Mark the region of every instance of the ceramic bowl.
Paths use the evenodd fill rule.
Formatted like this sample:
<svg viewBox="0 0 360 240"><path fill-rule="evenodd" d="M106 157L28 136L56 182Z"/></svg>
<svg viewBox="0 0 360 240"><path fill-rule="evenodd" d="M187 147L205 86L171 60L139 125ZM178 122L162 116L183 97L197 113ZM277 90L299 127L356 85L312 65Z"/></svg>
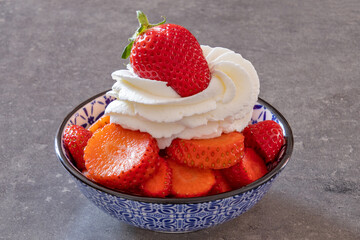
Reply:
<svg viewBox="0 0 360 240"><path fill-rule="evenodd" d="M85 196L98 207L108 214L120 220L132 225L145 229L156 231L177 233L194 231L214 226L228 221L237 217L251 208L266 194L274 181L287 164L293 151L293 137L291 129L285 118L273 107L260 98L254 108L252 119L252 123L270 119L279 123L283 130L286 142L279 155L276 166L267 174L260 179L242 188L221 194L209 196L192 198L157 198L143 197L126 194L112 190L96 183L88 179L73 165L70 157L63 145L63 133L65 128L69 125L75 124L87 127L93 123L104 114L105 107L114 99L106 96L106 91L90 98L79 105L65 117L58 130L55 139L55 149L57 156L61 163L70 174L76 181L78 187Z"/></svg>

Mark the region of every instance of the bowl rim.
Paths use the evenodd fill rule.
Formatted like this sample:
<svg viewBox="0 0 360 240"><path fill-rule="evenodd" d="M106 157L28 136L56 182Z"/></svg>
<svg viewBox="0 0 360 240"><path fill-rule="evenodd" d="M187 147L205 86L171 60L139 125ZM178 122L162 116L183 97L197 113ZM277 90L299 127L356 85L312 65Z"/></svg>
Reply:
<svg viewBox="0 0 360 240"><path fill-rule="evenodd" d="M66 170L78 180L82 183L102 192L118 197L129 200L148 203L167 204L182 204L201 203L219 200L226 198L235 196L256 188L264 184L269 181L284 169L289 161L293 151L294 140L293 139L293 134L290 126L285 118L280 112L267 102L259 97L257 101L260 104L271 111L277 118L282 125L285 131L286 146L285 150L280 156L278 165L263 177L241 188L227 192L219 194L207 196L190 198L160 198L148 197L132 195L113 190L90 180L83 175L71 162L66 156L62 150L62 134L66 125L69 120L77 111L90 102L106 94L110 89L97 94L82 102L69 113L66 116L58 128L55 137L55 151L58 159Z"/></svg>

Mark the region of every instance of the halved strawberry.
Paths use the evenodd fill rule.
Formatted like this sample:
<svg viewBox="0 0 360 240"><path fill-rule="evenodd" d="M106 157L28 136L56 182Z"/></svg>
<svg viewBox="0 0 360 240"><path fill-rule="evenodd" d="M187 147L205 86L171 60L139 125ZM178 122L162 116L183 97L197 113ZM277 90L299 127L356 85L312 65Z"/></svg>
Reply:
<svg viewBox="0 0 360 240"><path fill-rule="evenodd" d="M155 171L158 165L158 147L156 141L150 134L126 129L115 123L111 123L96 131L89 140L84 152L84 157L86 168L91 179L107 187L123 190L134 188L150 177Z"/></svg>
<svg viewBox="0 0 360 240"><path fill-rule="evenodd" d="M130 62L135 73L140 77L155 80L167 82L167 85L174 89L182 97L190 96L200 92L207 88L211 79L211 75L210 70L199 43L190 31L181 26L173 24L164 24L166 20L157 24L150 24L144 13L137 11L137 15L140 26L132 38L130 38L130 44L124 49L123 58L130 57Z"/></svg>
<svg viewBox="0 0 360 240"><path fill-rule="evenodd" d="M178 197L182 198L193 197L205 196L211 189L214 185L216 180L212 169L206 169L192 168L187 166L179 163L173 160L169 159L168 163L172 171L172 187L171 192L174 197Z"/></svg>
<svg viewBox="0 0 360 240"><path fill-rule="evenodd" d="M251 148L245 148L245 154L243 158L235 165L229 168L221 170L224 176L227 180L230 185L234 188L239 188L249 184L264 176L268 171L266 166L262 158Z"/></svg>
<svg viewBox="0 0 360 240"><path fill-rule="evenodd" d="M72 126L69 126L64 130L64 134L63 139L65 147L67 148L70 153L77 168L81 171L85 170L85 163L83 158L84 152L84 148L92 135L92 133L83 127L82 126L74 125L70 125Z"/></svg>
<svg viewBox="0 0 360 240"><path fill-rule="evenodd" d="M153 175L153 176L141 184L141 188L144 194L145 195L151 197L165 197L169 195L171 191L172 177L172 172L167 162L167 161L160 157L159 158L159 165L158 169Z"/></svg>
<svg viewBox="0 0 360 240"><path fill-rule="evenodd" d="M213 170L215 177L216 182L208 194L209 195L213 195L222 193L227 192L232 190L231 186L229 184L226 179L222 174L221 170Z"/></svg>
<svg viewBox="0 0 360 240"><path fill-rule="evenodd" d="M171 144L166 151L169 156L180 163L186 164L191 167L221 169L230 167L234 165L243 157L244 151L244 137L242 133L236 132L225 134L223 134L219 137L208 139L190 139L192 140L177 139L173 140Z"/></svg>
<svg viewBox="0 0 360 240"><path fill-rule="evenodd" d="M110 116L106 115L104 115L100 118L89 127L88 130L93 133L97 130L100 129L106 125L110 123Z"/></svg>
<svg viewBox="0 0 360 240"><path fill-rule="evenodd" d="M270 120L266 120L252 125L248 125L243 131L245 138L245 146L255 149L258 154L263 157L265 162L268 163L274 161L284 143L284 137L282 129L280 125L274 121Z"/></svg>

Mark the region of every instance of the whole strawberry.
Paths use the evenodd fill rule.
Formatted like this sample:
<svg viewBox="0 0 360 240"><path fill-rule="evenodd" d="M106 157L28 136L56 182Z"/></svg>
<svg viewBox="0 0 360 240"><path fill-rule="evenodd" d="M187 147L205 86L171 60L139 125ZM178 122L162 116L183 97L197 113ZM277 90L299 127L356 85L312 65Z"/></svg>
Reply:
<svg viewBox="0 0 360 240"><path fill-rule="evenodd" d="M201 49L200 45L194 36L185 28L181 26L173 24L164 24L166 20L158 24L153 25L148 22L146 15L140 11L136 11L140 26L133 37L129 39L132 42L125 48L122 56L124 59L130 56L130 63L135 73L140 77L155 80L167 82L167 85L174 89L180 96L185 97L199 93L208 87L211 77L210 69Z"/></svg>
<svg viewBox="0 0 360 240"><path fill-rule="evenodd" d="M280 125L274 121L270 120L259 122L255 124L247 126L243 131L245 139L245 147L249 147L255 149L258 154L265 160L265 164L274 161L284 143L284 137L282 129Z"/></svg>
<svg viewBox="0 0 360 240"><path fill-rule="evenodd" d="M77 168L81 171L85 170L85 163L83 158L84 152L84 148L87 144L88 140L91 138L92 134L90 131L81 126L76 125L73 125L69 126L65 129L63 139L65 147L67 148L73 158L75 164Z"/></svg>

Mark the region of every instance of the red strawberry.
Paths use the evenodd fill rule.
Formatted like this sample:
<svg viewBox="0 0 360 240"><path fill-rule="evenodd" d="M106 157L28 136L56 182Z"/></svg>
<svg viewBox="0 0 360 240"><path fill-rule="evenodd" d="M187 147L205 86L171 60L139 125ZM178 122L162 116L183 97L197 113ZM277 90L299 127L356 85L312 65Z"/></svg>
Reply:
<svg viewBox="0 0 360 240"><path fill-rule="evenodd" d="M89 140L84 152L84 158L89 178L107 187L121 190L134 189L151 176L156 170L158 166L158 147L155 139L147 133L125 129L119 125L114 123L110 123L94 132L93 136Z"/></svg>
<svg viewBox="0 0 360 240"><path fill-rule="evenodd" d="M258 179L262 177L268 172L265 164L261 157L251 148L245 148L245 155L240 162L233 166L229 168L221 170L224 176L228 181L229 184L234 188L239 188L249 184Z"/></svg>
<svg viewBox="0 0 360 240"><path fill-rule="evenodd" d="M93 133L97 130L110 123L110 116L106 115L104 115L100 118L90 126L89 126L88 130Z"/></svg>
<svg viewBox="0 0 360 240"><path fill-rule="evenodd" d="M170 194L171 190L172 172L167 162L167 161L160 157L159 158L159 165L158 169L151 178L141 184L141 188L143 192L146 196L153 197L165 197Z"/></svg>
<svg viewBox="0 0 360 240"><path fill-rule="evenodd" d="M134 71L138 76L149 79L167 82L167 85L171 87L182 97L190 96L200 92L208 87L211 77L210 69L201 49L200 45L196 39L188 30L181 26L173 24L164 24L165 20L158 24L153 25L149 24L146 16L141 11L137 11L137 14L140 26L134 36L130 39L131 43L124 49L123 58L130 56L130 62Z"/></svg>
<svg viewBox="0 0 360 240"><path fill-rule="evenodd" d="M72 125L70 126L69 126L65 129L63 139L65 147L67 148L71 155L77 168L81 171L85 170L85 163L83 158L84 152L84 148L87 144L88 141L92 135L92 133L83 127L81 126L76 125Z"/></svg>
<svg viewBox="0 0 360 240"><path fill-rule="evenodd" d="M226 134L222 134L220 137L208 139L190 139L192 140L177 139L173 140L171 144L167 149L167 154L180 163L186 164L191 167L218 169L227 168L234 165L243 157L244 151L244 137L242 133L236 132Z"/></svg>
<svg viewBox="0 0 360 240"><path fill-rule="evenodd" d="M282 129L280 125L274 121L270 120L259 122L255 124L247 126L243 131L245 138L245 146L255 149L258 154L263 157L266 163L274 161L284 143L284 137Z"/></svg>
<svg viewBox="0 0 360 240"><path fill-rule="evenodd" d="M212 169L206 169L192 168L169 159L168 163L172 171L172 189L171 191L173 196L182 198L187 197L194 197L205 196L211 189L215 183L215 176Z"/></svg>
<svg viewBox="0 0 360 240"><path fill-rule="evenodd" d="M223 175L221 171L222 170L213 170L215 176L215 180L216 180L215 184L212 188L208 194L209 195L213 195L222 193L227 192L232 190L231 186L229 184L226 179Z"/></svg>

